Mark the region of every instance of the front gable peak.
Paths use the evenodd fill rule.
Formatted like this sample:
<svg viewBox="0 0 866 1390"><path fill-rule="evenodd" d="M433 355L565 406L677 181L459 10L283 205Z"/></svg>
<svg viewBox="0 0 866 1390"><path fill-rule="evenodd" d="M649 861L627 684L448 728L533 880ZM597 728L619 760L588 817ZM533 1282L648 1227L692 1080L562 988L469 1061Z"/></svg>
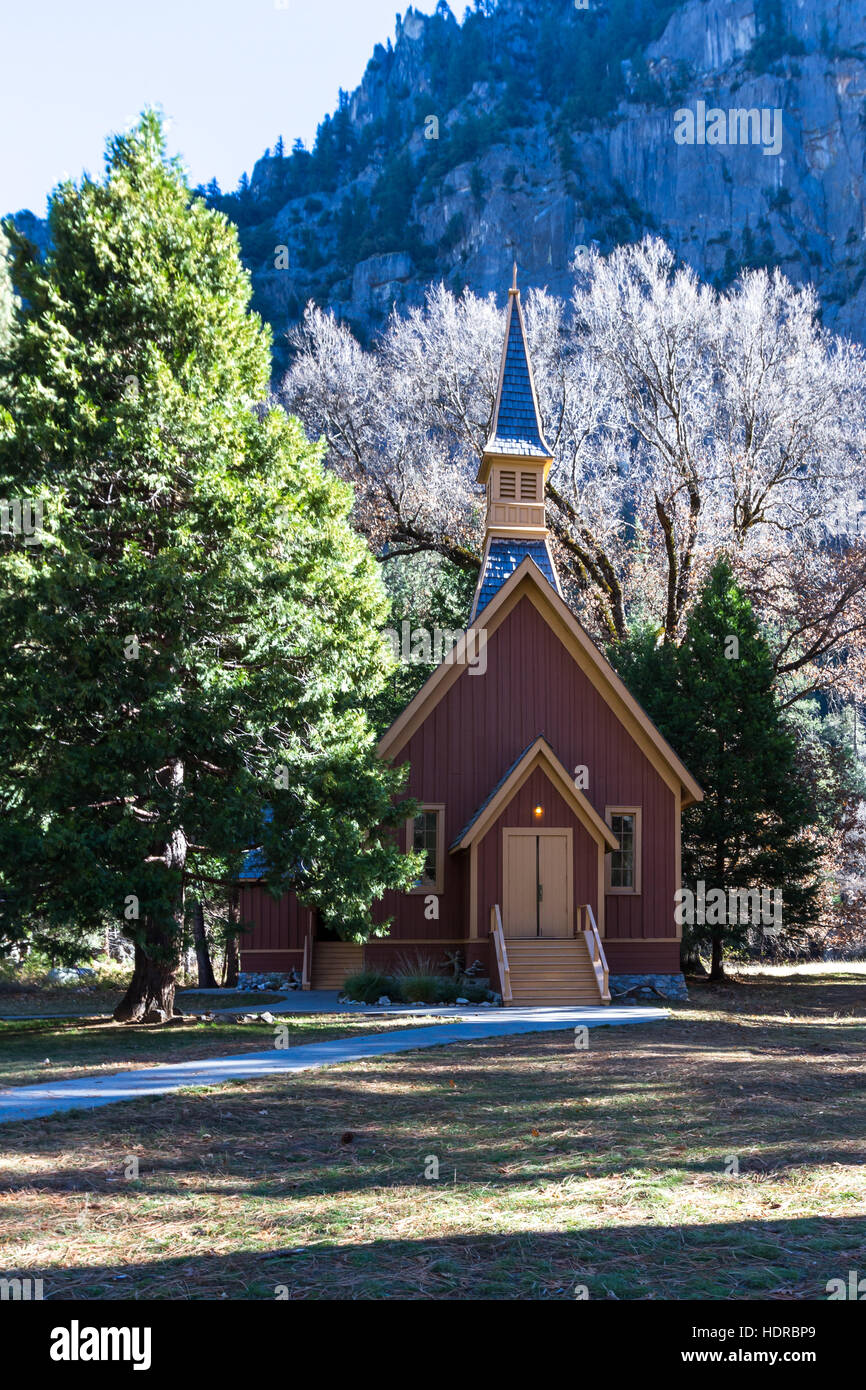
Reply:
<svg viewBox="0 0 866 1390"><path fill-rule="evenodd" d="M492 675L469 675L469 652L476 650L479 640L486 647L497 630L521 602L527 599L572 657L631 738L647 756L673 791L682 794L683 806L703 799L702 789L622 681L553 586L530 557L524 559L486 605L481 629L469 629L379 741L379 756L395 759L458 679L490 680Z"/></svg>
<svg viewBox="0 0 866 1390"><path fill-rule="evenodd" d="M584 794L575 784L543 735L539 735L514 761L451 845L451 852L467 848L482 838L501 812L507 806L536 768L541 767L548 779L571 808L596 842L606 851L619 849L619 842L606 822L600 817Z"/></svg>

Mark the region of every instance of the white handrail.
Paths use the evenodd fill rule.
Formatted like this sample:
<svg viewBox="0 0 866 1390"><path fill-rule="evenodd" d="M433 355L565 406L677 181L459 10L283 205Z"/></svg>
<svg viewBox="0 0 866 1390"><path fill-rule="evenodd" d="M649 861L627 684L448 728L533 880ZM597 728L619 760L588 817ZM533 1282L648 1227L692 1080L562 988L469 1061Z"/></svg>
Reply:
<svg viewBox="0 0 866 1390"><path fill-rule="evenodd" d="M601 996L602 1002L610 1002L609 977L608 965L592 908L590 904L584 904L578 910L579 914L585 913L590 925L583 933Z"/></svg>
<svg viewBox="0 0 866 1390"><path fill-rule="evenodd" d="M509 965L499 904L495 904L491 909L491 935L493 939L502 987L502 993L503 1003L511 1002L512 996Z"/></svg>

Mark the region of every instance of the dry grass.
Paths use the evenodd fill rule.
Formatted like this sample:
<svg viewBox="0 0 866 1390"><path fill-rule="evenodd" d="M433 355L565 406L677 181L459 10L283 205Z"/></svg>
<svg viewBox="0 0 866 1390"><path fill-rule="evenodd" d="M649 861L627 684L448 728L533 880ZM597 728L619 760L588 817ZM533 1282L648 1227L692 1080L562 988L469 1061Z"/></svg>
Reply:
<svg viewBox="0 0 866 1390"><path fill-rule="evenodd" d="M593 1299L824 1299L827 1280L866 1268L866 1185L863 1180L866 1061L866 1003L861 975L838 968L835 974L749 979L718 990L702 987L670 1023L593 1031L585 1053L567 1032L484 1041L334 1067L304 1076L268 1079L0 1128L4 1173L0 1204L3 1273L44 1277L46 1298L273 1299L283 1287L291 1298L571 1299L583 1284ZM440 1160L439 1181L424 1178L430 1155ZM122 1176L129 1155L139 1158L139 1178ZM725 1174L735 1156L740 1176Z"/></svg>
<svg viewBox="0 0 866 1390"><path fill-rule="evenodd" d="M111 1014L124 992L113 986L96 985L66 986L30 988L26 985L6 986L0 990L0 1019L17 1018L31 1016L58 1016L67 1015L90 1016Z"/></svg>
<svg viewBox="0 0 866 1390"><path fill-rule="evenodd" d="M274 1046L277 1026L288 1028L287 1047L418 1024L419 1019L406 1016L372 1019L359 1015L278 1015L276 1025L259 1020L241 1025L218 1019L208 1022L128 1026L97 1018L67 1022L43 1021L22 1023L0 1022L0 1087L40 1084L185 1061L263 1051ZM439 1022L434 1016L422 1021Z"/></svg>
<svg viewBox="0 0 866 1390"><path fill-rule="evenodd" d="M76 1016L82 1018L110 1015L123 995L125 986L102 982L77 986L16 983L0 980L0 1020L36 1017ZM176 1006L184 1012L201 1012L221 1008L247 1008L252 1004L269 1004L281 1001L285 996L277 993L227 990L188 994L180 989L176 995Z"/></svg>
<svg viewBox="0 0 866 1390"><path fill-rule="evenodd" d="M728 972L734 979L749 976L784 979L790 977L802 976L811 977L823 975L832 976L842 973L849 977L862 977L862 983L866 984L866 960L844 962L822 961L816 962L769 964L744 962L727 966Z"/></svg>

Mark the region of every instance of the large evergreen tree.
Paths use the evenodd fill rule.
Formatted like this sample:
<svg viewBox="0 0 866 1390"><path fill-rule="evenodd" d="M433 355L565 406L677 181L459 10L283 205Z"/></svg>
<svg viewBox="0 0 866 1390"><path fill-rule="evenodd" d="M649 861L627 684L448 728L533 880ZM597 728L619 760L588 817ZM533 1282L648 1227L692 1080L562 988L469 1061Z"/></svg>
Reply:
<svg viewBox="0 0 866 1390"><path fill-rule="evenodd" d="M0 227L0 355L6 352L11 342L12 327L14 315L14 296L9 264L9 244L4 232Z"/></svg>
<svg viewBox="0 0 866 1390"><path fill-rule="evenodd" d="M689 619L682 645L657 644L655 633L645 630L609 653L621 675L704 789L704 800L683 812L683 885L693 891L702 880L708 897L713 890L772 889L783 894L783 931L799 929L810 921L816 901L818 848L812 829L819 816L805 779L798 769L796 740L776 697L771 657L749 601L737 583L726 557L716 561ZM709 943L712 957L711 977L722 978L724 949L743 940L749 927L729 905L722 921L691 924L687 936L695 943Z"/></svg>
<svg viewBox="0 0 866 1390"><path fill-rule="evenodd" d="M270 339L248 307L250 289L231 224L191 194L179 165L167 158L159 119L149 112L134 131L109 141L105 179L60 186L50 208L51 249L42 265L19 247L18 284L23 303L9 381L0 386L0 495L44 498L45 533L37 545L20 535L0 539L0 739L5 753L0 792L0 910L12 935L30 920L88 931L108 913L121 921L135 943L135 977L115 1016L125 1021L170 1017L183 930L184 891L232 882L247 846L259 846L275 892L291 886L344 936L360 940L374 930L370 907L386 888L409 886L414 865L399 851L393 828L406 813L393 803L399 779L375 757L373 734L362 708L382 686L389 664L378 630L388 611L375 563L349 525L350 491L321 467L320 453L282 411L261 406L268 389Z"/></svg>

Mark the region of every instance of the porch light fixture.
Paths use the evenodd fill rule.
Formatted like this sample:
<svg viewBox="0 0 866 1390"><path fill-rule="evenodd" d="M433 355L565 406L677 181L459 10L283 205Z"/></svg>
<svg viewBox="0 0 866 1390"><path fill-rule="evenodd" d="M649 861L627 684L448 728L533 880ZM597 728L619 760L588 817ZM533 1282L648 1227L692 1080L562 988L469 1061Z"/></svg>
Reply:
<svg viewBox="0 0 866 1390"><path fill-rule="evenodd" d="M536 805L533 812L535 819L541 819L544 813L544 809L542 805Z"/></svg>

